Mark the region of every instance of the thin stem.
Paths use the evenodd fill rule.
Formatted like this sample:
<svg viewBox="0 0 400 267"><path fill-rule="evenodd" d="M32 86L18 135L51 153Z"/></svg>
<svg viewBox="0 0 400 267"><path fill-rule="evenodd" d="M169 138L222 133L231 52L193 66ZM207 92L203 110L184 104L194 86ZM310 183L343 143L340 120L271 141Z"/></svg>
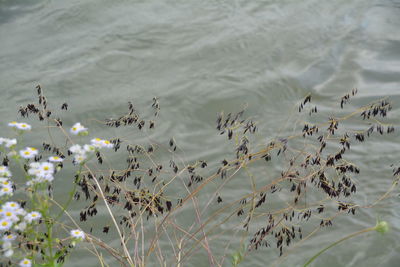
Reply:
<svg viewBox="0 0 400 267"><path fill-rule="evenodd" d="M56 216L55 220L57 221L65 211L66 211L70 204L76 191L77 184L79 183L80 179L80 177L82 169L82 165L80 165L79 170L77 173L78 176L77 177L74 183L73 189L70 191L68 200L67 201L62 207L62 209L58 215Z"/></svg>
<svg viewBox="0 0 400 267"><path fill-rule="evenodd" d="M311 263L319 256L326 251L332 247L346 240L364 233L372 231L376 229L376 227L370 227L357 232L351 234L333 243L320 251L316 254L309 260L305 263L303 267L307 267Z"/></svg>

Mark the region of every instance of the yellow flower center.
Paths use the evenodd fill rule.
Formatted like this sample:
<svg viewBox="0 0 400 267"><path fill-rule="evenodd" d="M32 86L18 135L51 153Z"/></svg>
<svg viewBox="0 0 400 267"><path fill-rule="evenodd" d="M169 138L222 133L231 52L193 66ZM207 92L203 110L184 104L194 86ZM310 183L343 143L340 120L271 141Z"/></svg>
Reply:
<svg viewBox="0 0 400 267"><path fill-rule="evenodd" d="M1 225L3 226L7 226L9 223L7 221L3 221Z"/></svg>
<svg viewBox="0 0 400 267"><path fill-rule="evenodd" d="M30 152L29 151L25 151L24 154L26 155L30 155Z"/></svg>
<svg viewBox="0 0 400 267"><path fill-rule="evenodd" d="M32 151L36 151L38 149L34 148L31 148Z"/></svg>
<svg viewBox="0 0 400 267"><path fill-rule="evenodd" d="M28 260L24 260L23 263L23 264L27 264L25 265L29 264L29 261Z"/></svg>
<svg viewBox="0 0 400 267"><path fill-rule="evenodd" d="M34 217L38 216L35 214L30 215L33 217Z"/></svg>
<svg viewBox="0 0 400 267"><path fill-rule="evenodd" d="M11 203L10 206L12 207L16 207L16 204L15 203Z"/></svg>
<svg viewBox="0 0 400 267"><path fill-rule="evenodd" d="M9 190L10 189L6 187L4 188L3 189L4 192L8 192Z"/></svg>
<svg viewBox="0 0 400 267"><path fill-rule="evenodd" d="M6 212L6 216L8 217L12 216L12 213L10 212Z"/></svg>
<svg viewBox="0 0 400 267"><path fill-rule="evenodd" d="M56 156L52 158L55 160L58 160L60 158Z"/></svg>
<svg viewBox="0 0 400 267"><path fill-rule="evenodd" d="M105 144L109 144L111 143L107 140L106 139Z"/></svg>
<svg viewBox="0 0 400 267"><path fill-rule="evenodd" d="M96 141L101 141L101 139L99 138L95 138Z"/></svg>
<svg viewBox="0 0 400 267"><path fill-rule="evenodd" d="M44 168L45 171L49 170L49 168L50 167L46 166Z"/></svg>
<svg viewBox="0 0 400 267"><path fill-rule="evenodd" d="M73 127L72 130L75 131L77 130L77 127Z"/></svg>
<svg viewBox="0 0 400 267"><path fill-rule="evenodd" d="M22 126L24 128L28 126L25 124L21 124L21 128Z"/></svg>

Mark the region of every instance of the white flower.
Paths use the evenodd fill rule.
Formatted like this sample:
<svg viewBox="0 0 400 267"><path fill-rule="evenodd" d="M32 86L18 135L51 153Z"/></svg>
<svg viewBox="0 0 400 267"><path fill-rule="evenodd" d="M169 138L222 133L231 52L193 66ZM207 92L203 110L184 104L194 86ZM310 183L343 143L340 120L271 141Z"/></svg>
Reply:
<svg viewBox="0 0 400 267"><path fill-rule="evenodd" d="M26 222L21 222L17 225L15 225L14 229L19 231L23 231L25 230L27 225Z"/></svg>
<svg viewBox="0 0 400 267"><path fill-rule="evenodd" d="M20 150L19 153L21 156L22 157L26 159L30 159L35 157L38 153L38 150L35 148L30 147L26 147L24 150Z"/></svg>
<svg viewBox="0 0 400 267"><path fill-rule="evenodd" d="M71 146L69 149L70 152L75 154L78 153L84 153L84 151L80 145L78 144L74 144L76 145Z"/></svg>
<svg viewBox="0 0 400 267"><path fill-rule="evenodd" d="M55 179L54 178L52 174L48 174L42 177L40 177L43 181L43 182L47 181L45 182L51 182Z"/></svg>
<svg viewBox="0 0 400 267"><path fill-rule="evenodd" d="M8 157L15 157L17 154L17 152L13 150L8 153L7 154Z"/></svg>
<svg viewBox="0 0 400 267"><path fill-rule="evenodd" d="M9 139L5 140L5 146L8 148L12 146L17 144L17 140L15 138L13 139Z"/></svg>
<svg viewBox="0 0 400 267"><path fill-rule="evenodd" d="M0 166L0 177L11 177L11 173L8 168L9 167L4 166Z"/></svg>
<svg viewBox="0 0 400 267"><path fill-rule="evenodd" d="M12 187L12 181L11 183L8 179L2 178L0 178L0 185L3 187Z"/></svg>
<svg viewBox="0 0 400 267"><path fill-rule="evenodd" d="M8 240L4 240L4 239L3 237L4 242L2 246L2 248L4 252L4 256L10 258L13 254L14 251L12 249L12 243L9 241Z"/></svg>
<svg viewBox="0 0 400 267"><path fill-rule="evenodd" d="M78 122L74 124L70 130L71 133L75 135L77 135L86 131L87 131L87 127L86 129L83 125L80 125L82 124Z"/></svg>
<svg viewBox="0 0 400 267"><path fill-rule="evenodd" d="M29 164L28 174L30 175L34 175L35 176L39 174L40 172L40 165L41 167L40 163L36 162L33 162Z"/></svg>
<svg viewBox="0 0 400 267"><path fill-rule="evenodd" d="M25 216L27 213L24 209L20 207L21 208L16 209L15 212L18 216L19 215Z"/></svg>
<svg viewBox="0 0 400 267"><path fill-rule="evenodd" d="M96 147L94 145L90 145L86 144L83 146L84 151L87 152L94 152L96 151Z"/></svg>
<svg viewBox="0 0 400 267"><path fill-rule="evenodd" d="M0 219L0 231L5 231L9 230L12 226L13 222L9 220L4 218L2 219Z"/></svg>
<svg viewBox="0 0 400 267"><path fill-rule="evenodd" d="M15 139L9 139L5 141L5 145L8 149L9 148L17 144L17 140Z"/></svg>
<svg viewBox="0 0 400 267"><path fill-rule="evenodd" d="M31 130L31 125L30 125L26 123L17 123L16 127L17 129L26 131Z"/></svg>
<svg viewBox="0 0 400 267"><path fill-rule="evenodd" d="M9 195L11 196L13 194L13 190L11 186L5 186L1 188L0 191L0 196Z"/></svg>
<svg viewBox="0 0 400 267"><path fill-rule="evenodd" d="M16 127L18 123L19 122L13 121L7 124L9 125L7 126L12 127Z"/></svg>
<svg viewBox="0 0 400 267"><path fill-rule="evenodd" d="M5 241L2 245L2 249L5 250L11 249L12 247L12 243L8 241Z"/></svg>
<svg viewBox="0 0 400 267"><path fill-rule="evenodd" d="M26 123L19 123L14 121L7 124L9 125L7 126L11 127L21 130L27 131L25 130L31 130L31 125L30 125Z"/></svg>
<svg viewBox="0 0 400 267"><path fill-rule="evenodd" d="M100 143L104 140L101 139L99 138L95 138L91 140L92 145L96 147L101 147Z"/></svg>
<svg viewBox="0 0 400 267"><path fill-rule="evenodd" d="M71 230L70 233L71 236L76 239L80 239L81 240L85 238L85 233L82 231L78 229L74 229L76 230Z"/></svg>
<svg viewBox="0 0 400 267"><path fill-rule="evenodd" d="M40 170L42 175L45 176L49 174L53 174L54 172L54 165L52 163L46 162L42 162L40 165Z"/></svg>
<svg viewBox="0 0 400 267"><path fill-rule="evenodd" d="M96 138L91 140L92 145L99 148L113 148L113 144L110 141L101 139L100 138Z"/></svg>
<svg viewBox="0 0 400 267"><path fill-rule="evenodd" d="M32 265L32 264L31 260L24 258L21 262L20 260L19 266L22 267L31 267Z"/></svg>
<svg viewBox="0 0 400 267"><path fill-rule="evenodd" d="M40 219L41 218L41 214L38 212L34 211L29 213L25 216L25 221L29 222L27 223L32 223L32 221L35 221Z"/></svg>
<svg viewBox="0 0 400 267"><path fill-rule="evenodd" d="M20 208L20 206L17 202L9 201L7 202L2 205L2 209L5 210L16 210Z"/></svg>
<svg viewBox="0 0 400 267"><path fill-rule="evenodd" d="M2 219L6 219L14 223L18 221L19 220L15 211L9 210L4 210L0 212L0 217L1 215Z"/></svg>
<svg viewBox="0 0 400 267"><path fill-rule="evenodd" d="M48 160L48 161L53 162L62 162L63 160L63 158L56 156L51 156L53 157L49 157Z"/></svg>
<svg viewBox="0 0 400 267"><path fill-rule="evenodd" d="M4 256L8 258L12 257L14 251L12 249L8 249L10 250L6 250L4 253Z"/></svg>
<svg viewBox="0 0 400 267"><path fill-rule="evenodd" d="M14 138L15 139L1 138L0 139L0 145L2 145L4 143L7 148L8 148L16 144L17 142L18 141Z"/></svg>
<svg viewBox="0 0 400 267"><path fill-rule="evenodd" d="M73 160L74 165L75 164L79 164L84 162L87 158L86 154L82 153L78 154L76 154Z"/></svg>
<svg viewBox="0 0 400 267"><path fill-rule="evenodd" d="M10 242L16 239L16 235L12 234L7 234L5 235L4 235L2 239L4 243L5 242Z"/></svg>

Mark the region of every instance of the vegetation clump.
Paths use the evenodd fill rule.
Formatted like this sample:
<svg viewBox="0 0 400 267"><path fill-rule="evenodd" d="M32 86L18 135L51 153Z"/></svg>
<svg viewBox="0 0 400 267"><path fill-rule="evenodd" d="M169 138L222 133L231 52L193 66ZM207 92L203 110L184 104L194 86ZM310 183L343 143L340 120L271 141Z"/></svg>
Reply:
<svg viewBox="0 0 400 267"><path fill-rule="evenodd" d="M161 108L157 98L152 99L150 120L141 116L132 103L128 103L127 113L97 122L104 127L122 128L126 131L141 131L146 137L145 142L132 140L123 134L109 138L93 136L85 123L64 124L62 119L54 114L67 111L71 107L65 102L56 113L51 110L40 86L36 86L39 102L20 107L19 113L24 120L35 116L44 126L37 126L22 122L11 122L7 124L13 131L13 136L0 138L1 159L0 174L0 229L3 255L0 261L3 265L38 266L61 266L76 247L84 247L93 253L103 267L111 257L123 266L144 266L149 263L181 266L197 254L206 255L210 266L222 266L231 252L231 263L235 266L244 261L248 255L262 248L276 249L279 256L283 256L288 248L298 246L321 230L332 226L339 215L356 215L362 209L371 208L389 196L396 187L400 176L400 167L394 167L392 186L378 200L367 206L358 204L355 196L363 185L360 168L347 157L354 144L367 142L369 137L393 134L395 127L382 121L392 109L392 104L386 99L377 100L343 115L332 116L326 119L319 117L317 105L312 105L312 95L307 95L297 108L300 118L306 117L300 128L287 135L281 134L264 144L257 143L255 136L259 130L258 122L245 117L245 109L235 113L219 114L216 123L218 133L225 136L235 149L228 156L212 162L200 158L188 163L181 155L181 150L173 136L155 142L148 134L157 130L156 122ZM41 127L48 131L41 148L28 143L30 131L34 131ZM236 191L230 193L229 183L247 176L250 188L241 195ZM225 254L217 255L213 248L222 243L218 239L226 231L237 238L225 244ZM339 113L343 113L346 106L357 93L356 89L341 98ZM65 189L52 188L58 178L70 181L69 192L65 200ZM382 233L388 230L387 222L380 222L373 229ZM101 219L96 222L97 228L90 227L90 220L100 214ZM80 212L78 218L70 212L79 208ZM229 225L228 230L222 230L221 225ZM261 170L268 170L269 176L265 176ZM74 169L73 177L67 172ZM118 238L120 243L109 242Z"/></svg>

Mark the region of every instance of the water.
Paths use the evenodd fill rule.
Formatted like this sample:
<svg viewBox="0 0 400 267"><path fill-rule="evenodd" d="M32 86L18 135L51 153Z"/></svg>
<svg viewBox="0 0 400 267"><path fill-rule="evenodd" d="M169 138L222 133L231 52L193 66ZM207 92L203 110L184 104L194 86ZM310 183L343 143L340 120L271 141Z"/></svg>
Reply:
<svg viewBox="0 0 400 267"><path fill-rule="evenodd" d="M22 1L0 0L0 80L1 100L0 111L4 122L16 118L17 107L33 100L33 89L36 84L42 84L50 101L58 105L66 101L70 104L71 111L64 123L83 122L104 137L111 137L114 132L98 126L90 119L121 114L125 109L125 104L129 99L139 106L147 106L155 95L159 98L162 108L160 119L162 131L153 138L174 136L184 150L186 159L190 161L199 158L214 159L219 157L228 146L221 144L221 139L213 128L216 115L220 110L235 111L246 102L249 106L248 113L260 122L259 142L274 136L296 102L310 91L326 116L334 112L338 97L355 88L359 89L358 104L364 104L378 97L388 96L395 104L394 115L389 119L394 123L398 123L400 92L400 0L320 1L313 0L299 1L126 1ZM345 244L325 254L319 263L328 266L399 266L399 224L400 214L394 206L397 198L378 208L363 211L359 216L342 218L330 231L325 231L288 256L281 266L297 266L331 241L374 223L379 215L392 225L391 234L384 237L371 234ZM399 148L396 134L383 140L372 140L369 146L360 146L354 151L357 162L364 171L362 178L368 185L360 199L374 199L385 191L390 184L389 163L395 163ZM276 257L276 251L251 254L242 266L265 266ZM74 258L70 265L97 266L97 260L86 261ZM207 258L194 258L195 266L208 266ZM33 134L32 142L40 142L40 134ZM231 235L227 234L221 240L229 240ZM234 182L236 188L241 188L240 182Z"/></svg>

